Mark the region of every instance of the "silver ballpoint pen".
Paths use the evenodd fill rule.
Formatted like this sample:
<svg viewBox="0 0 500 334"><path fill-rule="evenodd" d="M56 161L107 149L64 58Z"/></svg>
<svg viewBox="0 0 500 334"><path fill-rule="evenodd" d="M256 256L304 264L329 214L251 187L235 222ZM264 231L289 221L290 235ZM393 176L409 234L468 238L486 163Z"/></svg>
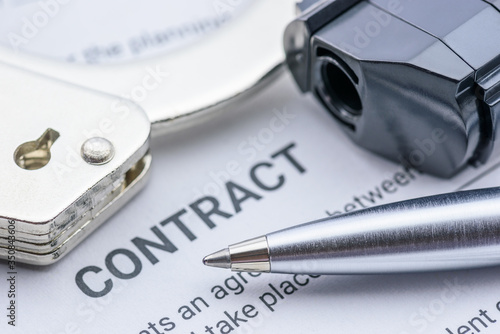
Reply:
<svg viewBox="0 0 500 334"><path fill-rule="evenodd" d="M500 188L479 189L420 198L379 206L328 218L292 227L232 245L227 248L207 256L203 260L205 265L241 271L312 274L361 274L394 273L464 269L500 265Z"/></svg>

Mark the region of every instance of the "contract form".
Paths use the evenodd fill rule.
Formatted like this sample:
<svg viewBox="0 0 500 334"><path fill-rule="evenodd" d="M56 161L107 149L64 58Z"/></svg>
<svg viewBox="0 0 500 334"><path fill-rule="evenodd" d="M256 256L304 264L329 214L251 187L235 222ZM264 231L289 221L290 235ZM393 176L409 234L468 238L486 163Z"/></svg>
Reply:
<svg viewBox="0 0 500 334"><path fill-rule="evenodd" d="M155 158L150 182L142 192L65 258L46 268L18 264L13 275L6 263L0 263L0 304L4 314L0 327L3 333L196 333L307 333L322 332L357 333L361 332L406 334L423 333L496 333L500 324L498 282L499 268L399 275L332 276L231 273L204 267L200 259L215 248L297 223L418 196L497 185L500 179L499 159L493 159L485 166L468 168L451 180L444 180L421 174L416 169L390 162L358 147L346 137L333 119L310 97L301 95L289 76L285 74L268 88L233 109L214 114L196 127L172 133L155 141L153 148ZM432 153L432 143L422 137L422 156ZM10 304L15 308L15 326L9 324ZM9 297L11 287L15 296Z"/></svg>

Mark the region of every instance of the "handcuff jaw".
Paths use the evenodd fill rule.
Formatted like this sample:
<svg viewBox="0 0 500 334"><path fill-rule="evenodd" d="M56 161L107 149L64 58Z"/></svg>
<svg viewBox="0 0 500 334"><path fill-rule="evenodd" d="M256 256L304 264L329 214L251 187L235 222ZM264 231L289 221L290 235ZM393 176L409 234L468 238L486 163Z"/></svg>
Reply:
<svg viewBox="0 0 500 334"><path fill-rule="evenodd" d="M479 0L462 0L458 3L442 0L411 1L407 0L388 1L384 0L337 0L333 1L319 1L302 10L302 14L287 27L284 37L287 64L302 91L311 91L341 125L352 140L364 148L398 162L437 176L451 177L469 163L484 163L492 153L498 127L496 123L500 109L500 14L495 6Z"/></svg>
<svg viewBox="0 0 500 334"><path fill-rule="evenodd" d="M137 105L124 100L45 77L0 63L0 97L4 111L0 151L0 177L2 184L0 191L0 257L12 261L42 265L53 263L74 247L126 202L144 185L151 165L151 157L149 152L150 122L146 115Z"/></svg>

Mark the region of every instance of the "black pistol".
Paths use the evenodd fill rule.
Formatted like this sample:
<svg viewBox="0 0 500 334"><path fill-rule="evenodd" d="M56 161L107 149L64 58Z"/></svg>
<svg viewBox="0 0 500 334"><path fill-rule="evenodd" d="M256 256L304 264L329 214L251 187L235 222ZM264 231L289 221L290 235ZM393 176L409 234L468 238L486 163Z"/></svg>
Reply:
<svg viewBox="0 0 500 334"><path fill-rule="evenodd" d="M451 177L469 163L482 164L492 155L499 129L500 102L500 0L492 0L304 0L298 5L301 14L287 26L284 37L287 64L301 90L313 93L356 143L367 149L390 159L440 177Z"/></svg>

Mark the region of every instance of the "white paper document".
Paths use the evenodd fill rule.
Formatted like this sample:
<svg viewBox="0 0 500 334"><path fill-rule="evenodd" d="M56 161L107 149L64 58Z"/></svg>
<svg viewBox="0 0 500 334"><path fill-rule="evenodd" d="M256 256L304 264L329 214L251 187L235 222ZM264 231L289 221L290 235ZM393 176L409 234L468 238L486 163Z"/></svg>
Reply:
<svg viewBox="0 0 500 334"><path fill-rule="evenodd" d="M245 9L251 0L200 0L178 1L144 0L140 2L132 0L109 0L105 1L83 0L0 0L0 45L6 46L18 51L28 52L40 56L78 63L99 64L121 62L160 55L198 41L201 37L219 28Z"/></svg>
<svg viewBox="0 0 500 334"><path fill-rule="evenodd" d="M0 333L61 334L92 333L171 334L230 333L316 333L469 334L500 333L500 268L450 272L394 275L344 276L321 276L235 273L202 265L202 257L229 244L289 226L334 214L404 199L467 188L499 186L498 158L477 169L470 167L451 180L437 179L380 158L358 147L349 140L332 117L310 97L301 95L289 75L285 75L270 87L235 108L218 114L196 127L153 140L154 163L150 182L140 194L62 260L48 267L38 267L18 264L13 272L5 262L0 263ZM422 149L422 154L432 154L432 143Z"/></svg>

